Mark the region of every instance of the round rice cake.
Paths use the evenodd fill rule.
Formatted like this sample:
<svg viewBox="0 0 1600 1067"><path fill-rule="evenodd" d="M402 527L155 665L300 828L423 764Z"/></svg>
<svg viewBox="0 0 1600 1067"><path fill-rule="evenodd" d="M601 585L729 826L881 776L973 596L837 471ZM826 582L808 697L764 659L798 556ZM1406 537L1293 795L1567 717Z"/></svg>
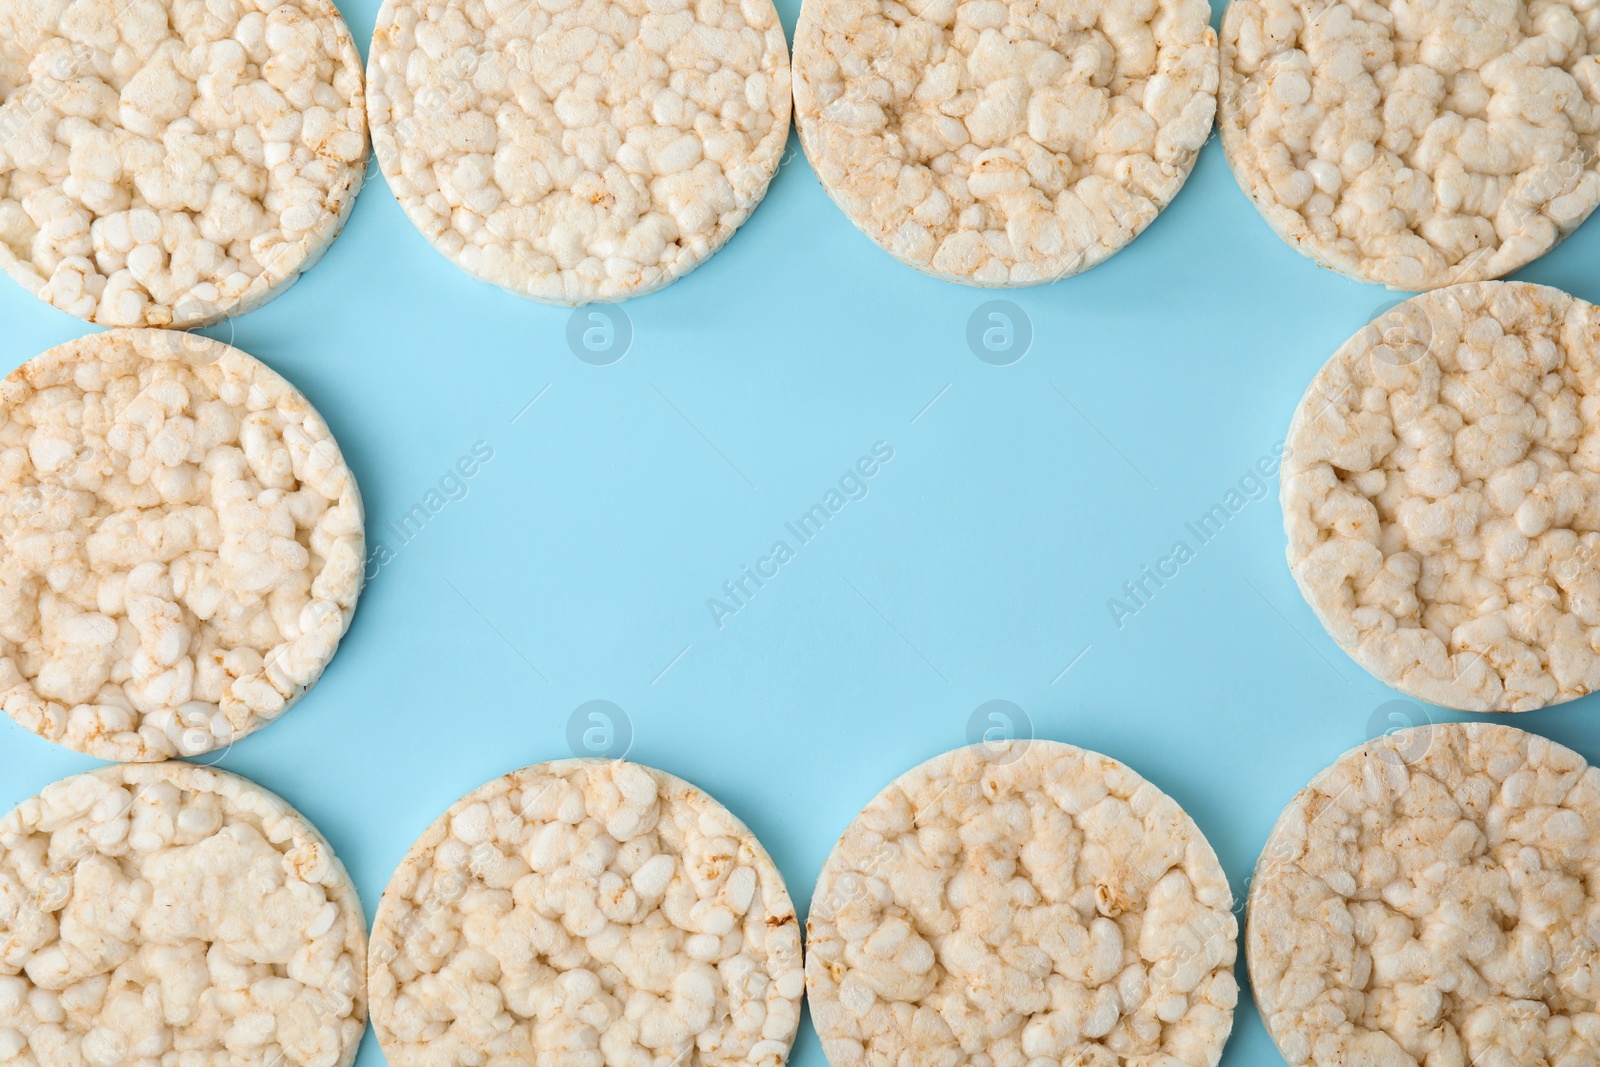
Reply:
<svg viewBox="0 0 1600 1067"><path fill-rule="evenodd" d="M970 285L1007 288L1048 282L1089 269L1132 242L1178 194L1212 128L1216 104L1218 48L1206 0L1073 0L1045 6L1026 0L804 0L795 36L795 108L803 146L822 185L854 225L900 261L937 277Z"/></svg>
<svg viewBox="0 0 1600 1067"><path fill-rule="evenodd" d="M200 335L150 330L118 330L61 345L25 364L0 383L0 702L18 724L54 742L106 760L151 761L220 749L277 718L316 682L349 625L364 578L363 508L354 478L322 418L290 383L249 355Z"/></svg>
<svg viewBox="0 0 1600 1067"><path fill-rule="evenodd" d="M1590 0L1535 0L1526 4L1475 0L1232 0L1223 19L1220 133L1226 154L1241 184L1277 234L1321 265L1360 280L1407 291L1500 278L1542 256L1582 224L1600 202L1600 12Z"/></svg>
<svg viewBox="0 0 1600 1067"><path fill-rule="evenodd" d="M789 130L791 96L787 41L770 0L388 0L379 14L369 62L370 115L378 161L402 208L433 246L468 274L533 300L564 305L621 300L653 292L692 271L723 246L759 203L779 166Z"/></svg>
<svg viewBox="0 0 1600 1067"><path fill-rule="evenodd" d="M1308 603L1340 646L1380 680L1422 701L1470 712L1527 711L1577 698L1600 688L1600 327L1600 309L1554 289L1524 283L1486 282L1441 289L1403 303L1358 333L1329 360L1301 399L1288 436L1281 486L1290 567Z"/></svg>
<svg viewBox="0 0 1600 1067"><path fill-rule="evenodd" d="M56 782L0 820L0 1057L21 1064L207 1063L269 1067L349 1067L365 1028L366 924L359 899L342 865L320 833L281 799L237 775L177 762L109 767Z"/></svg>
<svg viewBox="0 0 1600 1067"><path fill-rule="evenodd" d="M1116 760L1053 741L972 745L937 757L902 775L874 799L848 827L823 867L808 918L806 975L811 1014L831 1067L905 1063L943 1067L982 1062L1004 1067L1049 1063L1109 1067L1131 1063L1185 1067L1215 1067L1228 1037L1239 990L1233 975L1237 930L1229 885L1215 854L1194 823L1172 799Z"/></svg>
<svg viewBox="0 0 1600 1067"><path fill-rule="evenodd" d="M340 231L363 182L367 139L361 58L335 5L326 0L0 0L0 266L31 292L63 311L104 326L192 328L248 312L285 290L318 260Z"/></svg>
<svg viewBox="0 0 1600 1067"><path fill-rule="evenodd" d="M1600 1044L1600 771L1560 744L1508 727L1477 722L1416 727L1378 738L1345 754L1296 797L1277 822L1251 883L1246 939L1251 986L1268 1031L1290 1066L1473 1064L1483 1067L1592 1064Z"/></svg>
<svg viewBox="0 0 1600 1067"><path fill-rule="evenodd" d="M776 867L746 826L708 795L676 777L635 764L601 759L570 759L534 765L489 783L455 803L413 845L385 891L375 919L369 986L375 1035L393 1067L447 1067L464 1063L559 1062L577 1067L673 1067L781 1067L796 1035L804 984L799 931L791 899Z"/></svg>

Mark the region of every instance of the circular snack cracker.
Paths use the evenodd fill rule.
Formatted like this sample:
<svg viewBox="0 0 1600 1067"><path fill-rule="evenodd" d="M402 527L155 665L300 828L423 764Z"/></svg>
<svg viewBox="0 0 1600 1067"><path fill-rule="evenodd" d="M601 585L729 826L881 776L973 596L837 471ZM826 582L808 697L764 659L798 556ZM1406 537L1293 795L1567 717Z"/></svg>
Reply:
<svg viewBox="0 0 1600 1067"><path fill-rule="evenodd" d="M1290 566L1303 594L1333 638L1378 679L1424 701L1465 711L1526 711L1575 699L1600 687L1600 461L1593 442L1600 429L1600 310L1557 290L1523 283L1487 282L1436 290L1400 305L1361 331L1330 359L1302 398L1288 436L1281 486Z"/></svg>
<svg viewBox="0 0 1600 1067"><path fill-rule="evenodd" d="M905 7L889 0L804 0L795 33L795 113L806 153L822 184L853 224L901 261L942 279L988 287L1022 286L1052 281L1094 267L1134 240L1179 193L1213 124L1218 80L1216 40L1206 0L1081 0L1044 7L1029 0L913 0Z"/></svg>
<svg viewBox="0 0 1600 1067"><path fill-rule="evenodd" d="M489 783L455 803L412 847L383 895L375 920L369 981L375 1034L392 1067L447 1067L468 1063L560 1063L575 1067L781 1067L795 1038L803 989L800 936L792 904L777 868L747 828L705 792L664 772L617 760L572 759L534 765Z"/></svg>
<svg viewBox="0 0 1600 1067"><path fill-rule="evenodd" d="M1251 882L1246 939L1251 985L1267 1029L1290 1067L1408 1067L1444 1065L1593 1064L1600 1039L1600 773L1575 752L1535 735L1493 724L1456 723L1418 727L1378 738L1344 755L1297 796L1276 824Z"/></svg>
<svg viewBox="0 0 1600 1067"><path fill-rule="evenodd" d="M52 349L13 372L0 386L0 701L19 724L45 738L106 760L147 761L208 752L250 733L284 713L318 678L348 627L362 583L365 555L362 508L355 481L322 419L293 385L247 354L202 336L165 331L124 330L95 335Z"/></svg>
<svg viewBox="0 0 1600 1067"><path fill-rule="evenodd" d="M408 217L437 249L467 273L523 297L563 305L622 300L652 292L687 274L721 248L760 202L779 165L788 135L791 98L787 44L772 0L386 0L378 18L369 64L371 122L379 164Z"/></svg>
<svg viewBox="0 0 1600 1067"><path fill-rule="evenodd" d="M1224 148L1240 183L1279 236L1316 262L1354 278L1407 291L1502 277L1543 255L1584 222L1600 201L1600 17L1592 0L1535 0L1526 4L1490 0L1232 0L1223 19L1220 127Z"/></svg>
<svg viewBox="0 0 1600 1067"><path fill-rule="evenodd" d="M0 820L0 1058L21 1064L221 1064L264 1067L349 1067L365 1027L365 921L359 899L343 867L319 832L279 798L237 775L176 762L109 767L54 783Z"/></svg>
<svg viewBox="0 0 1600 1067"><path fill-rule="evenodd" d="M367 149L360 56L335 5L322 0L0 0L0 266L31 292L63 311L106 326L195 327L253 310L284 290L318 260L340 231L362 184Z"/></svg>
<svg viewBox="0 0 1600 1067"><path fill-rule="evenodd" d="M1016 741L968 746L935 758L901 776L874 799L849 826L823 867L808 917L806 976L811 1014L831 1067L989 1063L997 1067L1037 1065L1216 1067L1230 1030L1238 992L1233 974L1237 930L1229 885L1214 853L1196 826L1172 799L1116 760L1053 741Z"/></svg>

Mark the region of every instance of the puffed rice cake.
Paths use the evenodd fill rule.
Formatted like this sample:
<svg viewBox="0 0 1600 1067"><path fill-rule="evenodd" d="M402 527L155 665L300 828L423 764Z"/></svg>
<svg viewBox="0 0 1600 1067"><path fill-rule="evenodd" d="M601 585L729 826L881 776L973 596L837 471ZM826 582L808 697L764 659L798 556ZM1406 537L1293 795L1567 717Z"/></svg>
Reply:
<svg viewBox="0 0 1600 1067"><path fill-rule="evenodd" d="M794 93L797 123L808 158L826 191L855 226L899 260L935 277L975 286L1012 287L1049 282L1092 268L1129 244L1177 196L1212 128L1216 105L1218 48L1206 0L1073 0L1044 6L1024 0L804 0L796 29Z"/></svg>
<svg viewBox="0 0 1600 1067"><path fill-rule="evenodd" d="M365 574L363 512L356 482L321 417L292 385L253 357L201 335L155 330L118 330L64 344L24 364L0 384L0 704L17 723L50 740L107 760L149 761L219 749L276 719L316 682L349 625Z"/></svg>
<svg viewBox="0 0 1600 1067"><path fill-rule="evenodd" d="M1378 738L1345 754L1298 795L1279 819L1257 867L1250 894L1246 938L1251 985L1267 1029L1290 1067L1478 1065L1593 1065L1600 1045L1600 775L1579 754L1536 735L1494 724L1453 723L1417 727Z"/></svg>
<svg viewBox="0 0 1600 1067"><path fill-rule="evenodd" d="M1497 278L1541 257L1582 224L1600 202L1600 10L1589 0L1361 0L1232 0L1223 20L1220 130L1225 151L1240 183L1279 236L1321 265L1359 280L1411 291Z"/></svg>
<svg viewBox="0 0 1600 1067"><path fill-rule="evenodd" d="M1309 604L1340 646L1378 679L1420 700L1469 712L1527 711L1578 698L1600 687L1600 470L1594 451L1600 427L1600 309L1557 290L1525 283L1485 282L1437 290L1403 303L1358 333L1330 359L1307 390L1290 427L1281 484L1290 569Z"/></svg>
<svg viewBox="0 0 1600 1067"><path fill-rule="evenodd" d="M63 311L104 326L193 328L248 312L280 294L319 259L339 233L363 182L367 142L363 78L359 53L331 0L0 0L0 266L28 290Z"/></svg>
<svg viewBox="0 0 1600 1067"><path fill-rule="evenodd" d="M831 1067L914 1064L920 1067L957 1067L961 1064L1216 1067L1231 1028L1238 991L1233 974L1237 932L1230 888L1215 854L1192 820L1169 797L1118 761L1055 741L1016 741L968 746L935 758L901 776L874 799L848 827L825 864L813 897L807 928L807 988L812 1016Z"/></svg>
<svg viewBox="0 0 1600 1067"><path fill-rule="evenodd" d="M485 785L451 806L412 847L385 891L375 919L369 981L374 1030L392 1067L452 1067L465 1063L557 1063L573 1067L782 1067L796 1033L804 984L799 928L780 872L748 829L710 796L679 778L635 764L601 759L572 759L534 765Z"/></svg>
<svg viewBox="0 0 1600 1067"><path fill-rule="evenodd" d="M366 931L362 906L342 865L318 831L281 799L239 776L172 760L164 764L112 766L56 782L0 820L0 1060L21 1065L220 1064L268 1067L350 1067L366 1025Z"/></svg>
<svg viewBox="0 0 1600 1067"><path fill-rule="evenodd" d="M388 0L379 16L369 61L370 117L378 160L402 208L433 246L470 275L536 301L563 305L622 300L655 291L692 271L723 246L759 203L779 166L789 130L791 97L787 42L770 0Z"/></svg>

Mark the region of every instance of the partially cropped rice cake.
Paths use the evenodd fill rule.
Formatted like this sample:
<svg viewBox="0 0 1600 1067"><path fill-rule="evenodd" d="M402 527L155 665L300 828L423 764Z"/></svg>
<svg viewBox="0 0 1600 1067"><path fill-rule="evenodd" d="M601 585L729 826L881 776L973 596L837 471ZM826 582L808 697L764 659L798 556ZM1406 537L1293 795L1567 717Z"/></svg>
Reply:
<svg viewBox="0 0 1600 1067"><path fill-rule="evenodd" d="M236 775L177 762L111 767L56 782L0 820L0 1060L24 1065L223 1064L238 1067L349 1067L365 1029L365 921L355 889L325 839L284 801Z"/></svg>
<svg viewBox="0 0 1600 1067"><path fill-rule="evenodd" d="M1408 291L1498 278L1547 253L1600 205L1600 9L1590 0L1363 0L1232 0L1222 23L1221 139L1238 179L1272 227L1291 245L1322 265L1358 279Z"/></svg>
<svg viewBox="0 0 1600 1067"><path fill-rule="evenodd" d="M61 744L107 760L149 761L219 749L279 717L317 680L350 623L364 575L363 514L357 486L323 420L293 386L251 356L199 335L129 329L98 334L58 347L25 364L0 384L0 703L21 726Z"/></svg>
<svg viewBox="0 0 1600 1067"><path fill-rule="evenodd" d="M1600 459L1594 447L1600 427L1600 309L1554 289L1522 283L1487 282L1434 291L1400 305L1358 333L1330 359L1308 389L1290 427L1281 484L1290 566L1304 596L1337 643L1380 680L1418 699L1465 711L1526 711L1575 699L1600 687Z"/></svg>
<svg viewBox="0 0 1600 1067"><path fill-rule="evenodd" d="M384 893L375 920L370 978L374 1030L391 1067L449 1067L472 1063L558 1063L574 1067L781 1067L797 1032L803 988L800 935L792 904L775 865L746 827L709 795L672 775L617 760L581 759L539 764L500 778L456 802L412 847Z"/></svg>
<svg viewBox="0 0 1600 1067"><path fill-rule="evenodd" d="M250 311L282 292L317 261L338 234L362 184L367 143L362 70L358 52L336 7L323 0L0 0L0 267L33 293L64 311L103 326L192 328Z"/></svg>
<svg viewBox="0 0 1600 1067"><path fill-rule="evenodd" d="M1296 797L1277 822L1252 880L1246 938L1250 980L1267 1029L1290 1067L1438 1067L1442 1065L1588 1067L1600 1051L1600 772L1567 748L1523 731L1491 724L1453 723L1421 727L1378 738L1342 756Z"/></svg>
<svg viewBox="0 0 1600 1067"><path fill-rule="evenodd" d="M1078 0L1044 5L1022 0L804 0L795 33L795 116L808 158L827 192L856 226L901 261L942 279L986 287L1023 286L1052 281L1096 266L1135 239L1178 194L1213 126L1218 81L1217 42L1206 0Z"/></svg>
<svg viewBox="0 0 1600 1067"><path fill-rule="evenodd" d="M900 777L873 800L849 826L822 869L808 920L806 976L811 1013L831 1067L1025 1065L1216 1067L1230 1030L1238 992L1234 976L1237 928L1227 877L1199 829L1172 799L1116 760L1052 741L973 745L933 759Z"/></svg>
<svg viewBox="0 0 1600 1067"><path fill-rule="evenodd" d="M657 290L693 270L724 245L759 203L779 166L788 135L791 99L787 43L772 0L386 0L378 18L369 64L371 123L380 166L406 214L434 247L469 274L527 298L563 305L622 300Z"/></svg>

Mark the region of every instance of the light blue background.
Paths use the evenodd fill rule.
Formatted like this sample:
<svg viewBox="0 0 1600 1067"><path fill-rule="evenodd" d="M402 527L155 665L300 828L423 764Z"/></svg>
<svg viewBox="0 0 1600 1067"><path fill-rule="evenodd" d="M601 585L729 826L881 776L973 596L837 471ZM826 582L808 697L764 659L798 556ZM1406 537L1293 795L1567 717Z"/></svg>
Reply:
<svg viewBox="0 0 1600 1067"><path fill-rule="evenodd" d="M1120 631L1105 604L1282 440L1293 408L1316 369L1351 333L1401 297L1321 270L1276 239L1234 182L1214 138L1179 200L1130 248L1090 273L1048 287L998 294L939 282L898 264L857 232L826 198L791 137L791 154L764 203L721 254L669 290L624 305L636 334L628 356L607 368L581 363L566 346L567 311L524 302L462 275L412 230L377 171L328 257L283 298L216 331L283 373L321 409L361 482L370 538L398 550L368 586L348 637L319 685L285 719L227 751L219 763L285 796L329 836L371 910L409 843L455 798L503 772L567 753L568 715L590 698L615 700L633 721L633 758L696 781L747 821L775 857L801 909L834 839L864 803L903 769L966 741L969 715L990 698L1015 701L1038 732L1119 757L1172 795L1199 821L1240 891L1277 813L1318 770L1369 735L1374 711L1396 697L1346 657L1319 627L1287 573L1277 494L1250 504ZM869 487L719 631L705 605L880 439L896 452ZM95 764L2 721L0 804L8 808L53 780ZM88 328L0 283L0 356L7 370ZM965 343L968 315L999 295L1024 307L1035 329L1031 353L1008 368L980 363ZM1520 276L1600 302L1600 221L1596 221ZM408 546L386 531L481 440L495 457ZM1510 720L1600 759L1600 715L1594 699ZM1224 1064L1281 1063L1246 996ZM379 0L340 3L364 51ZM825 1064L808 1022L792 1062ZM369 1033L360 1064L382 1061ZM779 0L791 34L798 0Z"/></svg>

